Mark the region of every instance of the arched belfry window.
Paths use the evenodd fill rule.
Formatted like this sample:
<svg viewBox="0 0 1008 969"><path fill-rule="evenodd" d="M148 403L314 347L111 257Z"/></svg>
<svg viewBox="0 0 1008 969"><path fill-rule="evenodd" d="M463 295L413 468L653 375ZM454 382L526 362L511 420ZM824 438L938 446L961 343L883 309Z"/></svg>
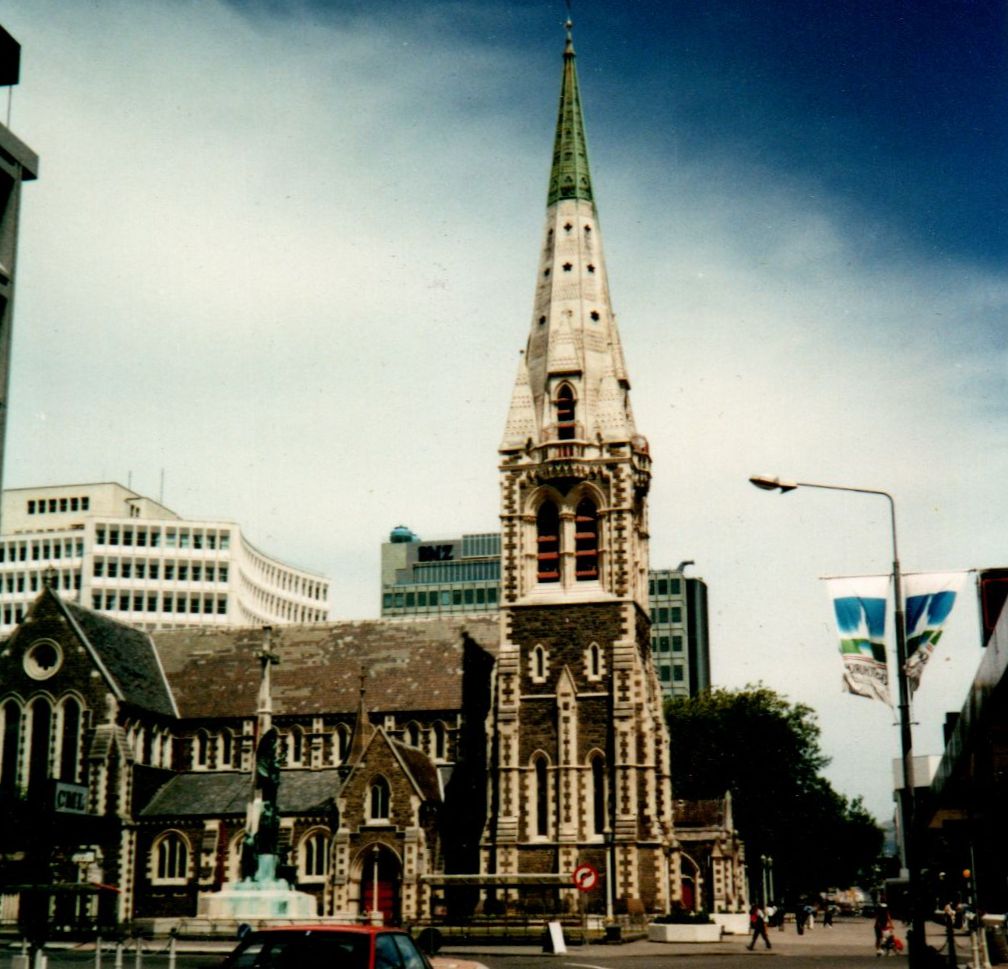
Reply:
<svg viewBox="0 0 1008 969"><path fill-rule="evenodd" d="M551 583L558 582L560 577L560 553L560 523L558 509L552 501L547 500L540 506L537 516L537 578L540 583Z"/></svg>
<svg viewBox="0 0 1008 969"><path fill-rule="evenodd" d="M574 394L569 384L563 384L557 393L556 404L557 426L557 439L562 440L573 440L576 435L576 412Z"/></svg>
<svg viewBox="0 0 1008 969"><path fill-rule="evenodd" d="M596 505L589 499L585 498L577 504L575 520L576 525L575 532L576 579L580 581L597 580L599 575L598 568L598 518Z"/></svg>

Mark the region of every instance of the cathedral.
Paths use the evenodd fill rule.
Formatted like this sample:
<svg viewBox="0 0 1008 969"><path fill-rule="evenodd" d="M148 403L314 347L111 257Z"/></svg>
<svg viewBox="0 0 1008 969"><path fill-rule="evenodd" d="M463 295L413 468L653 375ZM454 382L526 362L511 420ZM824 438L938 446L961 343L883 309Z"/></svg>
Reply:
<svg viewBox="0 0 1008 969"><path fill-rule="evenodd" d="M65 889L45 896L49 919L56 926L133 921L160 929L198 918L203 899L241 877L241 850L257 736L257 699L266 683L283 761L278 788L280 873L330 918L378 917L397 922L501 912L666 913L696 899L704 877L698 864L684 874L669 769L670 747L650 645L647 591L650 452L633 419L627 370L608 290L601 234L589 166L573 45L568 22L557 123L529 334L517 375L499 451L502 597L498 613L440 619L351 621L265 628L186 628L145 632L61 599L55 588L46 588L0 649L0 921L9 921L20 900L14 887L42 879ZM707 903L738 912L745 894L740 845L725 863L718 847L720 895ZM575 887L574 871L588 872L588 880Z"/></svg>

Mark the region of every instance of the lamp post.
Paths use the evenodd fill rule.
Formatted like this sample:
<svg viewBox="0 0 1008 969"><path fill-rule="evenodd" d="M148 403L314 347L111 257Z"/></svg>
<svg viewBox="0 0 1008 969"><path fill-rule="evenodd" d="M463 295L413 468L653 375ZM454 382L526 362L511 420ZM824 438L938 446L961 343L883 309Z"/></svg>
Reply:
<svg viewBox="0 0 1008 969"><path fill-rule="evenodd" d="M899 719L903 775L903 788L900 801L904 851L908 875L908 892L910 901L912 934L909 940L908 955L912 969L920 967L923 959L925 922L921 910L920 897L920 872L915 843L915 825L914 780L909 685L905 670L906 660L906 637L894 500L887 491L807 482L791 481L769 476L751 476L748 481L760 489L785 493L800 488L811 488L883 496L889 503L891 524L897 677L899 696Z"/></svg>

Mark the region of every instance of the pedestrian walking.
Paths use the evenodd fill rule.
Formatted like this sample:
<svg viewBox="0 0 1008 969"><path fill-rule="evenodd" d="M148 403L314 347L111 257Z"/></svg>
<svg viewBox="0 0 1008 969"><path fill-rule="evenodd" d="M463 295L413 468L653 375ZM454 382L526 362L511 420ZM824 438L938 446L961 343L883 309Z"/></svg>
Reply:
<svg viewBox="0 0 1008 969"><path fill-rule="evenodd" d="M768 950L772 947L766 931L766 915L758 904L753 904L750 910L750 927L752 935L751 941L747 948L751 951L754 947L759 938L762 938Z"/></svg>
<svg viewBox="0 0 1008 969"><path fill-rule="evenodd" d="M886 903L881 902L877 907L873 925L875 936L875 944L876 956L879 957L883 954L883 942L885 937L893 935L894 929L891 914Z"/></svg>
<svg viewBox="0 0 1008 969"><path fill-rule="evenodd" d="M823 928L833 927L834 907L832 904L827 902L824 908L823 915Z"/></svg>
<svg viewBox="0 0 1008 969"><path fill-rule="evenodd" d="M796 930L798 935L803 935L805 928L805 906L803 901L799 900L795 907L795 916Z"/></svg>

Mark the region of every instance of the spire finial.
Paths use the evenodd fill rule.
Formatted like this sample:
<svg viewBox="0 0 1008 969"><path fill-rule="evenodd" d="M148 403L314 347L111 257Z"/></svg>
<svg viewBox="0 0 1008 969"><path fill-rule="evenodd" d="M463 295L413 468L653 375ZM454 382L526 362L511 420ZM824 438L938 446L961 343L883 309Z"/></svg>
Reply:
<svg viewBox="0 0 1008 969"><path fill-rule="evenodd" d="M568 1L565 25L566 32L560 100L547 204L552 204L562 198L576 198L592 202L592 192L588 166L587 151L577 78L572 33L573 22Z"/></svg>

